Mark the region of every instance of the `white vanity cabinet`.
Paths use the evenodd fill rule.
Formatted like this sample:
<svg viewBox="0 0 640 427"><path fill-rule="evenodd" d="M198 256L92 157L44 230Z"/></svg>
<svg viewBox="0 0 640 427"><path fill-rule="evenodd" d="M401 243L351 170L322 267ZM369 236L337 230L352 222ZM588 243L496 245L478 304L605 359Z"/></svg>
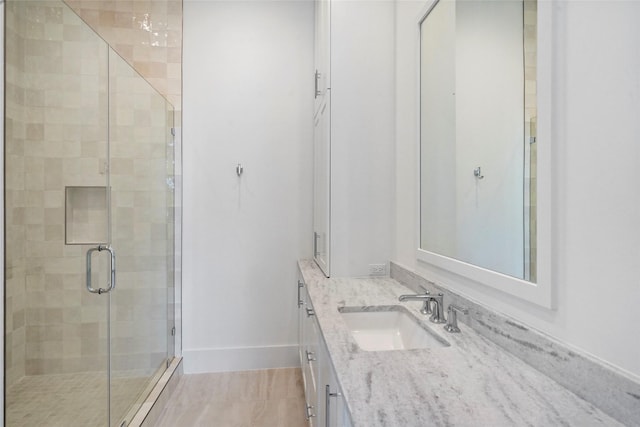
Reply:
<svg viewBox="0 0 640 427"><path fill-rule="evenodd" d="M298 283L299 300L298 300L299 342L299 355L302 372L306 403L305 416L309 421L310 427L321 426L317 423L318 407L318 388L319 368L317 359L319 336L317 323L311 302L303 281L299 278Z"/></svg>
<svg viewBox="0 0 640 427"><path fill-rule="evenodd" d="M319 331L318 323L304 281L299 277L298 284L299 355L302 370L306 404L305 415L311 427L350 427L351 423L349 414L324 341Z"/></svg>
<svg viewBox="0 0 640 427"><path fill-rule="evenodd" d="M340 387L327 350L324 340L320 339L318 346L318 351L319 377L317 395L318 393L319 407L318 427L351 427L350 415L347 409L342 391Z"/></svg>

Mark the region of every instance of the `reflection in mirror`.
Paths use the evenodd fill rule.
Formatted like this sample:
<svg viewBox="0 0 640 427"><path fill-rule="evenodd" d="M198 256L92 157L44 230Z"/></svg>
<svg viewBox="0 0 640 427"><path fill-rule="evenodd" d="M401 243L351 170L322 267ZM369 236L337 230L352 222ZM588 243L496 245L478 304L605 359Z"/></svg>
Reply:
<svg viewBox="0 0 640 427"><path fill-rule="evenodd" d="M536 283L536 116L536 67L537 47L536 38L537 5L535 0L510 0L498 1L476 0L441 0L434 5L421 23L421 70L420 75L421 125L421 226L420 249L452 258L490 270Z"/></svg>

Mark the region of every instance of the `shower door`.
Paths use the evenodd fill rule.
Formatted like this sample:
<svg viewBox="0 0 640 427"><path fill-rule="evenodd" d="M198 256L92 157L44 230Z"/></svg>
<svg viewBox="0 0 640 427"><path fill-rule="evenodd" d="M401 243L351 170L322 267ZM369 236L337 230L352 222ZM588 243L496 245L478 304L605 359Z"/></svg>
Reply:
<svg viewBox="0 0 640 427"><path fill-rule="evenodd" d="M160 95L118 55L110 48L109 57L109 135L109 175L111 195L111 242L117 253L117 288L111 295L110 333L111 371L111 420L113 426L119 426L122 420L129 421L168 364L171 326L169 313L173 264L173 184L173 107Z"/></svg>
<svg viewBox="0 0 640 427"><path fill-rule="evenodd" d="M6 226L5 315L5 423L8 427L46 425L110 427L128 424L173 355L171 305L173 270L173 108L61 0L6 0L5 96L5 216Z"/></svg>

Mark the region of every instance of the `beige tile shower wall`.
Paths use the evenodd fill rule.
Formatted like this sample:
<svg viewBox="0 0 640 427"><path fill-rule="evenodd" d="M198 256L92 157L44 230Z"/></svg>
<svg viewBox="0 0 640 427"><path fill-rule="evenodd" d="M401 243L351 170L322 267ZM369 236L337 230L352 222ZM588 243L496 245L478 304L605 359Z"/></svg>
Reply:
<svg viewBox="0 0 640 427"><path fill-rule="evenodd" d="M26 132L24 150L25 214L26 226L24 255L28 268L26 272L26 375L101 370L106 369L106 317L107 297L90 294L85 290L85 247L65 245L65 186L103 186L107 184L105 166L107 151L107 46L70 10L61 2L43 1L20 2L20 15L25 17L24 71ZM106 282L105 268L94 265L94 271L103 273L94 279L101 284Z"/></svg>
<svg viewBox="0 0 640 427"><path fill-rule="evenodd" d="M181 110L182 19L182 0L114 0L108 1L86 0L64 0L68 5L103 38L139 73L159 92L171 102L176 110Z"/></svg>
<svg viewBox="0 0 640 427"><path fill-rule="evenodd" d="M7 46L5 64L6 123L5 146L5 210L6 229L5 312L5 380L7 388L25 375L25 339L26 335L25 318L25 286L26 276L25 272L24 243L26 235L25 214L25 191L24 154L26 132L25 119L25 90L23 85L24 61L23 54L25 41L21 29L24 25L16 11L16 4L10 1L6 6L6 31L5 36Z"/></svg>
<svg viewBox="0 0 640 427"><path fill-rule="evenodd" d="M113 225L113 244L118 254L118 290L112 296L113 369L118 376L149 376L163 363L167 349L167 255L170 243L167 239L168 203L166 154L170 140L166 123L168 103L122 61L114 56L110 60L107 46L62 2L8 1L8 16L22 20L8 36L16 39L7 49L7 95L7 124L7 383L29 375L105 370L107 365L107 295L89 294L85 288L85 246L65 245L65 186L103 186L107 184L108 75L109 61L112 67L111 162ZM106 285L106 257L97 256L93 265L97 287Z"/></svg>

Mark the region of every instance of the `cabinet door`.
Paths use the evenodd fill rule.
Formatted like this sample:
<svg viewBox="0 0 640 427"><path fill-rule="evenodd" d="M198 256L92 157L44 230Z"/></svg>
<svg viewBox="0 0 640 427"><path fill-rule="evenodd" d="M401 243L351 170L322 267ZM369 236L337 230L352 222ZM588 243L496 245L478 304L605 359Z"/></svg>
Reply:
<svg viewBox="0 0 640 427"><path fill-rule="evenodd" d="M304 383L306 407L305 410L305 416L309 423L310 427L321 426L318 422L317 416L319 411L318 404L317 381L316 382L317 374L316 375L317 368L315 362L315 355L306 347L305 352L307 357L302 368Z"/></svg>
<svg viewBox="0 0 640 427"><path fill-rule="evenodd" d="M325 275L329 278L330 272L330 180L331 175L330 166L330 93L328 93L323 104L314 121L314 187L313 198L314 202L313 211L313 246L314 258Z"/></svg>
<svg viewBox="0 0 640 427"><path fill-rule="evenodd" d="M315 65L315 73L314 78L315 88L314 99L315 97L314 114L318 112L325 100L327 92L330 87L330 12L331 4L329 0L315 0L315 41L314 45Z"/></svg>
<svg viewBox="0 0 640 427"><path fill-rule="evenodd" d="M335 372L332 365L324 342L322 340L319 344L318 360L320 372L318 384L318 408L317 425L321 427L343 427L351 425L345 406L344 401Z"/></svg>
<svg viewBox="0 0 640 427"><path fill-rule="evenodd" d="M298 285L300 293L299 304L299 318L300 336L299 349L306 404L305 415L311 427L318 425L317 421L318 405L317 382L318 376L317 353L318 343L319 337L317 323L311 302L308 295L304 282L300 280Z"/></svg>
<svg viewBox="0 0 640 427"><path fill-rule="evenodd" d="M305 336L304 332L305 328L306 306L306 290L304 282L300 274L299 273L297 283L297 292L298 298L297 302L298 310L298 348L299 352L300 366L303 367L305 360L305 353L304 348Z"/></svg>

